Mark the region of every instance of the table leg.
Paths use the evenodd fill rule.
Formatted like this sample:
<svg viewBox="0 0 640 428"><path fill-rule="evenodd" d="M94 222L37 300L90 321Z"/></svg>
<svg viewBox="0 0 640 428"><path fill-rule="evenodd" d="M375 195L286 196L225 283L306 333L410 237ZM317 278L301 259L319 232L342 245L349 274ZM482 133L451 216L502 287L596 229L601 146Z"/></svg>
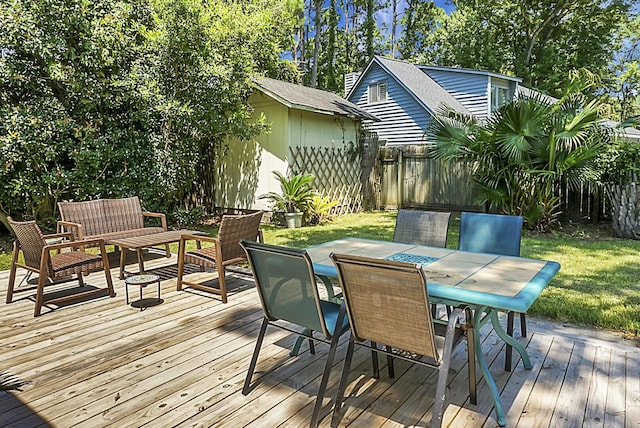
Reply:
<svg viewBox="0 0 640 428"><path fill-rule="evenodd" d="M497 310L490 310L489 315L494 329L498 335L506 344L511 346L516 349L522 358L523 364L525 369L529 370L533 369L527 352L523 345L511 336L506 333L499 322Z"/></svg>
<svg viewBox="0 0 640 428"><path fill-rule="evenodd" d="M139 270L138 274L144 274L144 263L142 251L143 251L141 248L136 250L139 268Z"/></svg>
<svg viewBox="0 0 640 428"><path fill-rule="evenodd" d="M480 308L476 308L474 312L474 327L473 332L476 358L480 366L486 383L493 397L498 424L501 426L506 426L506 421L502 404L500 398L500 394L496 384L490 372L482 351L480 333L484 311L491 312L492 310L485 307Z"/></svg>
<svg viewBox="0 0 640 428"><path fill-rule="evenodd" d="M143 300L143 296L142 292L143 286L141 286L139 287L140 291L140 298L139 302L140 306L140 311L144 310L143 309L143 304L142 306Z"/></svg>
<svg viewBox="0 0 640 428"><path fill-rule="evenodd" d="M124 272L126 261L126 251L129 251L125 248L121 247L120 250L120 262L119 279L124 279Z"/></svg>

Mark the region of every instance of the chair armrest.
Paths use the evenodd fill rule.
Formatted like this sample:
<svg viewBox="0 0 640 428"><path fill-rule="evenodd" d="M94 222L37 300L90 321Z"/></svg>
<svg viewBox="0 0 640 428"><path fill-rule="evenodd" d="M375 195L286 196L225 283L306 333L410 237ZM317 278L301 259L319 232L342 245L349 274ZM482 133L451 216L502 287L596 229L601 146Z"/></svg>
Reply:
<svg viewBox="0 0 640 428"><path fill-rule="evenodd" d="M88 245L96 244L102 247L104 246L104 240L100 238L94 239L79 241L81 240L75 241L71 241L62 243L46 245L43 249L43 253L45 251L57 250L65 248L82 248Z"/></svg>
<svg viewBox="0 0 640 428"><path fill-rule="evenodd" d="M200 235L183 234L185 235L181 235L181 241L196 240L194 241L200 242L204 242L211 243L216 245L220 245L220 240L218 239L219 238Z"/></svg>
<svg viewBox="0 0 640 428"><path fill-rule="evenodd" d="M60 232L53 234L49 234L43 235L43 238L47 239L56 238L67 238L72 241L74 240L74 236L72 232Z"/></svg>
<svg viewBox="0 0 640 428"><path fill-rule="evenodd" d="M143 217L147 217L160 218L162 227L164 231L167 231L167 226L166 215L162 213L148 212L143 212L141 214Z"/></svg>
<svg viewBox="0 0 640 428"><path fill-rule="evenodd" d="M63 227L76 230L76 235L79 240L83 240L83 226L80 224L61 220L57 222L57 232L61 233Z"/></svg>

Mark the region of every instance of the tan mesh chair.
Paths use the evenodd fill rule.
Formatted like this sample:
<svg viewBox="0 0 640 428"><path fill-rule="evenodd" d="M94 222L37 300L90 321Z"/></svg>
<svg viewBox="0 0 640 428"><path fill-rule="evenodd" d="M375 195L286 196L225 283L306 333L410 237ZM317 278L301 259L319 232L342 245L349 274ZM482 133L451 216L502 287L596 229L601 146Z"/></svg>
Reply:
<svg viewBox="0 0 640 428"><path fill-rule="evenodd" d="M47 239L58 238L74 239L71 233L63 233L48 235L43 235L35 221L17 222L9 218L9 223L17 237L13 247L12 260L6 302L11 303L13 298L17 268L19 267L38 274L38 281L34 317L40 316L42 305L77 299L91 295L108 291L111 298L115 296L103 239L87 241L69 241L47 245ZM71 275L76 275L80 286L84 287L83 275L97 269L103 269L106 277L107 287L94 289L62 297L47 299L44 293L44 287L48 284L48 280L54 282L62 280L68 280ZM86 253L79 248L91 244L100 246L100 255ZM22 250L24 263L19 263L19 254ZM60 251L66 249L70 251Z"/></svg>
<svg viewBox="0 0 640 428"><path fill-rule="evenodd" d="M439 427L442 422L448 371L453 348L467 336L470 401L476 405L475 359L474 354L472 316L469 308L454 308L447 322L432 319L425 275L419 265L357 256L332 254L331 257L337 268L351 329L351 333L334 411L332 426L338 424L350 367L356 343L369 348L376 353L381 352L387 355L390 373L393 377L393 358L399 358L438 369L439 373L431 426ZM467 325L460 324L464 313ZM356 392L350 395L360 395Z"/></svg>
<svg viewBox="0 0 640 428"><path fill-rule="evenodd" d="M423 245L435 247L446 247L447 238L450 214L449 212L440 212L400 209L397 216L394 234L394 242Z"/></svg>
<svg viewBox="0 0 640 428"><path fill-rule="evenodd" d="M180 241L178 259L178 267L177 290L182 290L183 285L202 290L220 294L223 302L227 303L227 291L225 277L225 271L227 267L247 260L245 252L239 244L240 240L257 241L262 242L262 234L259 227L263 212L259 211L248 215L232 216L224 215L216 238L192 235L183 235ZM199 265L202 271L205 267L218 269L219 289L195 282L186 281L184 277L184 263ZM199 246L203 243L212 245L187 252L185 250L185 245L188 240L195 240Z"/></svg>

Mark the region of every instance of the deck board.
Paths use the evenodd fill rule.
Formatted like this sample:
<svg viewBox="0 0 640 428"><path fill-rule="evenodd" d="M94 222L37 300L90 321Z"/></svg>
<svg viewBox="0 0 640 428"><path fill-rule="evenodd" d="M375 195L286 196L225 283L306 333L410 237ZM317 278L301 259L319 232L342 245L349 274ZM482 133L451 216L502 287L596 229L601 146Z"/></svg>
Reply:
<svg viewBox="0 0 640 428"><path fill-rule="evenodd" d="M229 275L229 304L222 304L217 295L193 290L176 291L175 258L153 257L146 264L148 270L162 274L162 303L141 311L125 304L124 282L117 279L117 262L112 269L116 297L101 296L43 312L41 317L33 318L32 292L19 293L0 313L0 367L30 382L23 390L0 395L0 427L134 426L299 427L308 426L328 347L318 344L316 355L310 355L305 344L299 357L288 356L295 337L277 329L268 329L254 379L260 382L247 397L240 394L263 314L249 272L243 269ZM513 372L504 372L504 345L488 325L482 329L482 348L501 395L509 427L548 426L640 426L640 349L610 340L586 339L563 326L546 323L543 329L530 320L528 338L519 338L530 354L533 370L524 370L520 358L515 358ZM385 358L380 357L381 380L372 379L370 354L364 349L356 349L347 389L348 398L339 426L389 428L427 425L431 418L437 373L429 368L396 361L396 378L388 378ZM448 381L445 425L456 427L496 427L493 401L478 369L478 405L469 404L467 384L466 344L455 349ZM341 340L324 402L322 427L330 426L330 413L343 364L346 339ZM105 276L95 272L86 278L88 285L103 286ZM6 292L8 271L0 272L0 297ZM129 297L136 301L139 293L134 288ZM145 288L145 297L152 297L151 290Z"/></svg>

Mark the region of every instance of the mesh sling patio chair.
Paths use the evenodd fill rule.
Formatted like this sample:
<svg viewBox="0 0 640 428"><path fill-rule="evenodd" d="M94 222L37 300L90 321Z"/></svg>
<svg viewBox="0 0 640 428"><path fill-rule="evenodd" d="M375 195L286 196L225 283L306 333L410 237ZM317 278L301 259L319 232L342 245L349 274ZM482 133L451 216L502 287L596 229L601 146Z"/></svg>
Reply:
<svg viewBox="0 0 640 428"><path fill-rule="evenodd" d="M240 240L262 241L262 234L259 227L263 212L259 211L255 213L244 215L223 215L217 238L193 235L182 235L179 245L177 285L177 291L182 290L183 286L187 286L204 291L220 294L223 303L227 303L227 289L225 277L226 267L246 261L246 254L239 244ZM219 289L184 279L184 267L185 263L198 265L202 271L206 268L215 268L218 272ZM203 244L209 245L187 252L185 248L188 240L195 240L199 247Z"/></svg>
<svg viewBox="0 0 640 428"><path fill-rule="evenodd" d="M242 392L246 396L259 382L251 383L264 337L268 326L274 326L293 333L309 340L310 352L315 355L314 341L323 342L330 345L310 424L313 427L317 426L324 396L335 356L339 338L349 328L343 305L320 299L311 261L306 251L246 241L240 243L246 251L255 280L264 315L262 324Z"/></svg>
<svg viewBox="0 0 640 428"><path fill-rule="evenodd" d="M462 212L460 225L459 250L510 256L520 256L521 239L523 220L522 216L516 216L480 213ZM515 312L507 312L507 334L513 336ZM507 344L505 354L505 371L511 371L512 347ZM527 337L525 313L520 313L520 324L522 337Z"/></svg>
<svg viewBox="0 0 640 428"><path fill-rule="evenodd" d="M441 212L399 209L395 225L393 242L395 242L445 248L447 240L450 215L450 212ZM437 305L432 303L432 316L436 318L437 312ZM450 308L446 306L447 314L450 314Z"/></svg>
<svg viewBox="0 0 640 428"><path fill-rule="evenodd" d="M451 356L454 347L468 337L467 344L470 401L476 405L475 361L472 318L470 308L455 307L447 321L434 320L431 314L426 278L419 265L407 263L349 255L331 254L332 259L337 268L351 330L346 356L332 420L332 426L338 425L354 349L356 344L370 348L375 354L381 352L387 355L387 360L391 370L394 357L434 368L439 370L435 400L431 426L439 427L442 423L445 400L445 393ZM467 325L461 324L463 314ZM361 395L353 391L350 395Z"/></svg>
<svg viewBox="0 0 640 428"><path fill-rule="evenodd" d="M450 214L449 212L439 212L402 209L398 211L394 233L393 242L424 245L435 247L446 247L447 238Z"/></svg>
<svg viewBox="0 0 640 428"><path fill-rule="evenodd" d="M9 223L15 234L16 238L13 245L12 260L6 302L11 303L13 299L17 269L19 267L38 274L38 283L36 289L36 294L34 316L39 316L43 305L78 299L84 297L108 291L110 297L115 297L105 245L102 239L79 241L73 241L72 233L62 233L47 235L43 235L35 221L17 222L9 217ZM97 288L61 297L46 299L43 288L51 282L62 282L75 274L80 286L84 287L83 275L98 269L104 270L107 284L107 288ZM100 255L85 253L82 248L88 245L97 245L100 249ZM67 237L71 241L48 244L47 239ZM19 262L19 252L23 253L24 263Z"/></svg>

